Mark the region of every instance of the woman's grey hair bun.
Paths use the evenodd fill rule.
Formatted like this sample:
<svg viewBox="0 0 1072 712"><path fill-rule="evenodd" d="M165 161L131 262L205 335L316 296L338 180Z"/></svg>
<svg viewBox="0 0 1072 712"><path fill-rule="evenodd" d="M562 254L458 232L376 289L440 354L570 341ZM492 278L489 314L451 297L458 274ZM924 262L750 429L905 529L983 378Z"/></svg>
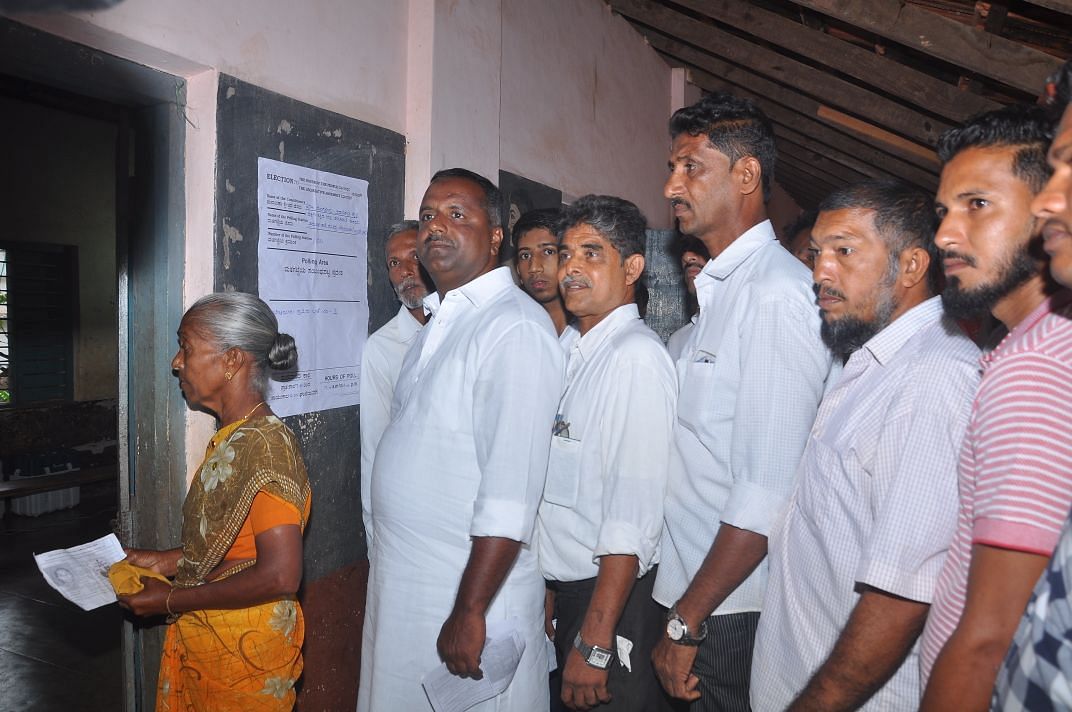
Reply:
<svg viewBox="0 0 1072 712"><path fill-rule="evenodd" d="M272 370L285 372L293 370L297 366L298 356L297 347L295 341L291 335L284 333L277 333L268 353L268 365Z"/></svg>

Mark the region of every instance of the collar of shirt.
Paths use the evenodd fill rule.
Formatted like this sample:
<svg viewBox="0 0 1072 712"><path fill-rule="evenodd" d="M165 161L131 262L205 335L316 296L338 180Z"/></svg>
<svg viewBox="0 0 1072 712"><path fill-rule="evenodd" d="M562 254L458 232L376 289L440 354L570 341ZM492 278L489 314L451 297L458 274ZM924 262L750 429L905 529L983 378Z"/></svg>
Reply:
<svg viewBox="0 0 1072 712"><path fill-rule="evenodd" d="M421 329L422 325L412 314L405 305L402 305L398 313L398 330L399 336L402 342L406 342ZM427 306L424 311L428 313Z"/></svg>
<svg viewBox="0 0 1072 712"><path fill-rule="evenodd" d="M983 355L980 361L985 369L994 361L1013 349L1044 317L1072 302L1072 290L1062 289L1046 299L1008 333L998 346Z"/></svg>
<svg viewBox="0 0 1072 712"><path fill-rule="evenodd" d="M870 339L861 350L867 350L879 364L886 365L913 335L926 326L942 317L943 311L940 296L935 296L917 305L903 314Z"/></svg>
<svg viewBox="0 0 1072 712"><path fill-rule="evenodd" d="M477 277L458 288L447 292L443 301L453 301L453 298L466 298L477 310L490 301L505 289L514 284L509 267L503 266L494 269ZM434 316L439 310L442 305L438 292L432 292L423 299L425 312Z"/></svg>
<svg viewBox="0 0 1072 712"><path fill-rule="evenodd" d="M633 320L640 319L638 309L635 303L629 303L616 308L594 327L582 336L575 342L574 349L579 353L583 360L588 361L594 356L602 344L614 333L618 330L619 326Z"/></svg>
<svg viewBox="0 0 1072 712"><path fill-rule="evenodd" d="M708 261L695 279L695 285L699 296L702 288L710 286L713 282L725 280L757 250L765 244L776 239L770 220L764 220L750 228L730 244L722 253Z"/></svg>

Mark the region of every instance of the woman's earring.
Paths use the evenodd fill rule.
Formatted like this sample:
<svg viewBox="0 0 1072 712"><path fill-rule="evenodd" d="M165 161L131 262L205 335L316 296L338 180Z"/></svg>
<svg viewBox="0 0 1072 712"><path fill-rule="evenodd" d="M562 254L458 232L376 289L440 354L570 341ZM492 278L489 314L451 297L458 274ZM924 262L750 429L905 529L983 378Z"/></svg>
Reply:
<svg viewBox="0 0 1072 712"><path fill-rule="evenodd" d="M228 381L232 380L233 375L232 373L228 371L229 372L225 372L225 377Z"/></svg>

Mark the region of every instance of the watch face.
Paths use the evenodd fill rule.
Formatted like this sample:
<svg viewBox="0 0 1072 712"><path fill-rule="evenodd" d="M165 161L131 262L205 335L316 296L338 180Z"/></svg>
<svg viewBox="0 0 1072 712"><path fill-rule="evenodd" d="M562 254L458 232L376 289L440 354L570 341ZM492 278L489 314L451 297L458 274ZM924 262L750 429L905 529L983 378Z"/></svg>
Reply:
<svg viewBox="0 0 1072 712"><path fill-rule="evenodd" d="M683 639L685 632L685 628L681 620L673 618L667 622L666 630L668 637L672 640L677 641Z"/></svg>
<svg viewBox="0 0 1072 712"><path fill-rule="evenodd" d="M600 668L604 668L608 667L611 661L611 654L609 651L599 650L593 650L589 659L589 663L592 665Z"/></svg>

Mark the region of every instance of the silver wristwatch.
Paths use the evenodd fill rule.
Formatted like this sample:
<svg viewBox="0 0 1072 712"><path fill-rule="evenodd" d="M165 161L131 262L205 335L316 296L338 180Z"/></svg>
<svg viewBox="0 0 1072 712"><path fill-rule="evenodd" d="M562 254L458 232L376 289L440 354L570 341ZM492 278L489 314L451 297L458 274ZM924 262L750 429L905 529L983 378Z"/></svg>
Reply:
<svg viewBox="0 0 1072 712"><path fill-rule="evenodd" d="M603 670L608 669L613 659L613 653L611 650L594 645L587 645L582 639L580 632L578 632L573 643L576 650L580 653L586 664L592 667Z"/></svg>
<svg viewBox="0 0 1072 712"><path fill-rule="evenodd" d="M703 620L700 624L696 635L692 636L684 619L677 613L676 603L670 609L667 616L666 634L669 640L676 644L690 646L699 646L707 636L707 621Z"/></svg>

